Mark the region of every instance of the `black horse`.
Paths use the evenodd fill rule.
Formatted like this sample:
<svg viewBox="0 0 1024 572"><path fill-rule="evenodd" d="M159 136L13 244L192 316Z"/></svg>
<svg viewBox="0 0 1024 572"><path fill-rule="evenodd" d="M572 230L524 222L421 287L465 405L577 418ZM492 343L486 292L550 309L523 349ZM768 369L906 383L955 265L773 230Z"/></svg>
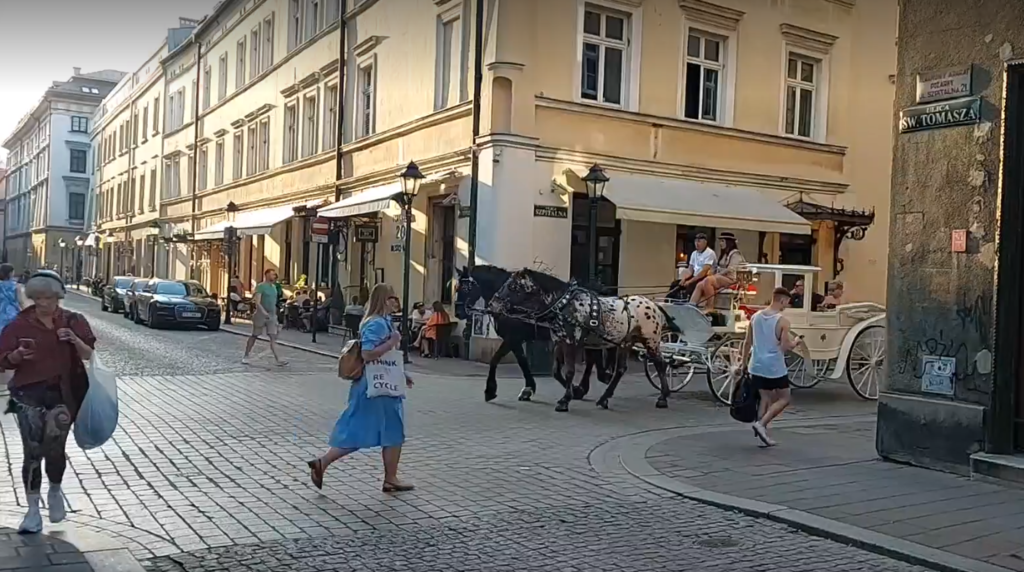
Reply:
<svg viewBox="0 0 1024 572"><path fill-rule="evenodd" d="M537 392L537 386L526 357L524 343L534 341L550 341L551 337L550 328L495 314L493 320L496 333L503 341L492 357L485 388L485 400L489 402L497 397L496 367L509 352L513 353L524 375L525 385L518 397L518 401L530 401ZM473 308L481 298L486 305L511 276L511 272L496 266L486 265L476 265L471 271L465 267L458 273L458 285L456 295L456 316L462 320L470 320ZM589 391L591 370L595 364L602 364L598 369L598 380L605 384L607 377L600 351L586 353L586 367L580 383L570 390L574 399L582 399ZM565 360L564 348L556 346L552 375L564 388L568 384L561 369Z"/></svg>

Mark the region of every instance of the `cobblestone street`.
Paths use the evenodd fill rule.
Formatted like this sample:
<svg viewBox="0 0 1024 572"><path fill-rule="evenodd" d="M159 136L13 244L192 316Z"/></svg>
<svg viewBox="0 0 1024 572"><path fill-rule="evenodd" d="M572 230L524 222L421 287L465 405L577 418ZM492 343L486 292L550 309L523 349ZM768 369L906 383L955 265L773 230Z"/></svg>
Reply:
<svg viewBox="0 0 1024 572"><path fill-rule="evenodd" d="M196 572L220 570L766 570L920 570L878 555L793 531L785 526L685 500L630 475L595 472L588 457L595 448L618 437L655 429L731 424L725 410L711 403L701 380L671 401L669 410L655 410L653 390L639 374L624 380L608 412L594 408L592 400L574 404L570 414L555 414L556 383L541 378L538 403L515 402L521 379L501 379L499 401L484 404L481 378L444 376L441 359L434 374L418 374L407 404L408 441L403 455L402 476L418 485L417 491L395 495L381 494L379 453L358 453L330 467L322 492L310 486L305 461L323 451L324 441L344 404L348 384L335 378L333 359L285 349L288 367L239 365L243 338L226 333L153 331L98 310L93 302L72 294L67 305L87 313L99 338L101 357L120 374L121 426L110 443L88 454L69 444L69 470L64 482L72 526L106 535L125 545L148 569ZM25 503L20 483L21 444L12 419L7 415L0 426L6 462L0 469L0 521L13 526ZM874 405L859 401L844 384L798 395L790 420L869 415Z"/></svg>

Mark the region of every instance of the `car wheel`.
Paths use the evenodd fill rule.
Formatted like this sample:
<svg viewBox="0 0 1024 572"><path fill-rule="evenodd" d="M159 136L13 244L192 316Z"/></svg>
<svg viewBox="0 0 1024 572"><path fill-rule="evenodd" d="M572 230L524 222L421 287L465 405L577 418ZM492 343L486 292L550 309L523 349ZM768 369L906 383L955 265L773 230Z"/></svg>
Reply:
<svg viewBox="0 0 1024 572"><path fill-rule="evenodd" d="M141 324L142 322L140 315L139 315L137 307L135 307L132 312L133 320L134 324Z"/></svg>
<svg viewBox="0 0 1024 572"><path fill-rule="evenodd" d="M108 308L105 302L106 301L101 301L101 312L106 313L108 310Z"/></svg>
<svg viewBox="0 0 1024 572"><path fill-rule="evenodd" d="M150 316L145 322L148 327L152 329L157 329L158 327L158 323L155 316Z"/></svg>
<svg viewBox="0 0 1024 572"><path fill-rule="evenodd" d="M215 321L208 322L206 325L208 330L211 331L218 331L220 328L221 324L219 320L215 320Z"/></svg>

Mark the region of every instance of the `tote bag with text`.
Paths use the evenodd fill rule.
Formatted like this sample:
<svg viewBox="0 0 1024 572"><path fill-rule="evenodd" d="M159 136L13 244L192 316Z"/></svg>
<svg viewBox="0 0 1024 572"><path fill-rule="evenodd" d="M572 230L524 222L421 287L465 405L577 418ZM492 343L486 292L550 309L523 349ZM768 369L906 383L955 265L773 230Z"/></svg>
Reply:
<svg viewBox="0 0 1024 572"><path fill-rule="evenodd" d="M404 369L403 352L399 349L392 349L377 359L364 363L364 369L367 386L367 397L372 398L385 396L390 397L406 397L406 379Z"/></svg>

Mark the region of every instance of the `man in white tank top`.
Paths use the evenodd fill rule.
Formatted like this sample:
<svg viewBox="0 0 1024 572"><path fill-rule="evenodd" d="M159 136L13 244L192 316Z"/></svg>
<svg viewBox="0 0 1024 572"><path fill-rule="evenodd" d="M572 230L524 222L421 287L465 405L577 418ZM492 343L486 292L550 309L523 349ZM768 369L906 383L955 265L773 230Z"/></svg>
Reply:
<svg viewBox="0 0 1024 572"><path fill-rule="evenodd" d="M759 420L753 423L753 430L758 439L766 446L773 446L777 443L769 437L766 426L790 404L790 394L788 372L784 355L797 346L798 341L790 336L790 322L782 313L784 308L788 307L791 297L789 291L780 287L774 290L771 305L755 314L750 321L742 349L742 363L747 364L747 371L760 396Z"/></svg>

